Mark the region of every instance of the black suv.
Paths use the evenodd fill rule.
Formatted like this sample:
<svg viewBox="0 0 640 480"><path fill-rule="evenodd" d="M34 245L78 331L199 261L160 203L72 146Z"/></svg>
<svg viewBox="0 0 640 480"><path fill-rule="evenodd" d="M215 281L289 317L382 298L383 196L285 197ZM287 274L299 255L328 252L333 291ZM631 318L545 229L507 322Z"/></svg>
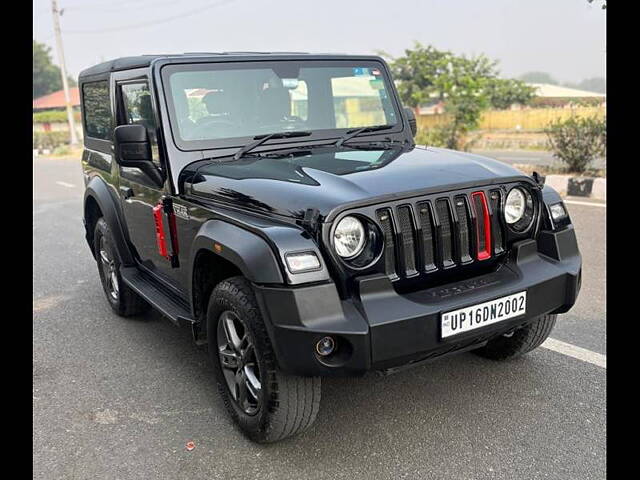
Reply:
<svg viewBox="0 0 640 480"><path fill-rule="evenodd" d="M207 344L222 396L232 417L251 439L264 442L276 441L309 428L319 411L321 376L360 375L371 370L389 373L449 354L469 350L492 359L507 359L533 350L547 338L559 314L568 311L576 300L581 284L581 259L574 230L561 198L536 175L530 177L497 161L472 154L415 145L416 120L411 109L402 108L386 62L375 56L317 55L294 53L209 53L121 58L86 69L79 75L85 148L82 159L85 183L84 216L85 231L109 304L118 315L136 315L152 306L175 323L190 325L197 344Z"/></svg>

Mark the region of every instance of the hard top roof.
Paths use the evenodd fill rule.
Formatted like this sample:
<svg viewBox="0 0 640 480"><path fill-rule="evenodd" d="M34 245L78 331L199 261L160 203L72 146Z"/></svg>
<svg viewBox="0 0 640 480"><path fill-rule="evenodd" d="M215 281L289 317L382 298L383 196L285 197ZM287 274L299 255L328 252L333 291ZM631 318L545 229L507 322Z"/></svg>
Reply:
<svg viewBox="0 0 640 480"><path fill-rule="evenodd" d="M375 57L370 55L322 54L312 54L304 52L190 52L179 54L166 54L144 55L118 58L92 66L80 72L79 78L108 74L110 72L148 67L155 59L179 59L188 58L201 60L221 58L237 57L240 58L253 57L257 60L267 57L278 58L282 57L293 58L302 58L306 57L316 59L352 58Z"/></svg>

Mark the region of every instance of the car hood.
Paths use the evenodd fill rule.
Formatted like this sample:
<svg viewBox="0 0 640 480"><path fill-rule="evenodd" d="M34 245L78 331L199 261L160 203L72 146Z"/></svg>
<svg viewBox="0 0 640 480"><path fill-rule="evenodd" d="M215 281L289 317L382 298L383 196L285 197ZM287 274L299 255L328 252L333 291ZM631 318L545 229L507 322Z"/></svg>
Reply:
<svg viewBox="0 0 640 480"><path fill-rule="evenodd" d="M200 198L214 200L242 208L301 219L307 209L317 209L323 218L340 207L383 201L390 197L399 198L464 187L509 181L526 175L510 166L492 159L473 154L431 147L399 148L357 150L353 149L317 148L305 151L300 150L232 161L199 162L184 171L185 191Z"/></svg>

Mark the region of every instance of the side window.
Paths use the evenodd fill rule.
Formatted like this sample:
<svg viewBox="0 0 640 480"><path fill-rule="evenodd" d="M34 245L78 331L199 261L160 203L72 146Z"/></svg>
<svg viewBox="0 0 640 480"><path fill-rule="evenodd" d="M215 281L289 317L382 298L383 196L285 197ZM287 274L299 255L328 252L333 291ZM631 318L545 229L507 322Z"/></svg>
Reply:
<svg viewBox="0 0 640 480"><path fill-rule="evenodd" d="M128 124L140 124L147 128L152 149L152 153L154 162L159 163L156 130L157 126L155 120L148 84L144 83L133 83L121 85L121 89L123 113L121 119Z"/></svg>
<svg viewBox="0 0 640 480"><path fill-rule="evenodd" d="M86 136L103 140L112 140L113 130L108 81L98 81L100 82L86 83L83 86L83 97L84 121Z"/></svg>

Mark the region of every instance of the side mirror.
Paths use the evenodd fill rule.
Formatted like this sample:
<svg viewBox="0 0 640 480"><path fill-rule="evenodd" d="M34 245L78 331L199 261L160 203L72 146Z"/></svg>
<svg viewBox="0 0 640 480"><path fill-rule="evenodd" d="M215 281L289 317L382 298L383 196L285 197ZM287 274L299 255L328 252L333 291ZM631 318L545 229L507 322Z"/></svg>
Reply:
<svg viewBox="0 0 640 480"><path fill-rule="evenodd" d="M408 120L409 125L411 129L412 134L415 138L415 136L417 132L417 123L415 115L413 109L409 107L404 107L404 110Z"/></svg>
<svg viewBox="0 0 640 480"><path fill-rule="evenodd" d="M152 180L160 186L164 183L161 173L152 161L151 147L146 127L142 125L132 124L117 126L114 131L115 151L116 162L121 166L126 167L138 168L148 175Z"/></svg>
<svg viewBox="0 0 640 480"><path fill-rule="evenodd" d="M151 149L147 129L142 125L122 125L115 128L114 134L115 138L116 159L121 166L130 167L140 167L141 163L152 161Z"/></svg>

